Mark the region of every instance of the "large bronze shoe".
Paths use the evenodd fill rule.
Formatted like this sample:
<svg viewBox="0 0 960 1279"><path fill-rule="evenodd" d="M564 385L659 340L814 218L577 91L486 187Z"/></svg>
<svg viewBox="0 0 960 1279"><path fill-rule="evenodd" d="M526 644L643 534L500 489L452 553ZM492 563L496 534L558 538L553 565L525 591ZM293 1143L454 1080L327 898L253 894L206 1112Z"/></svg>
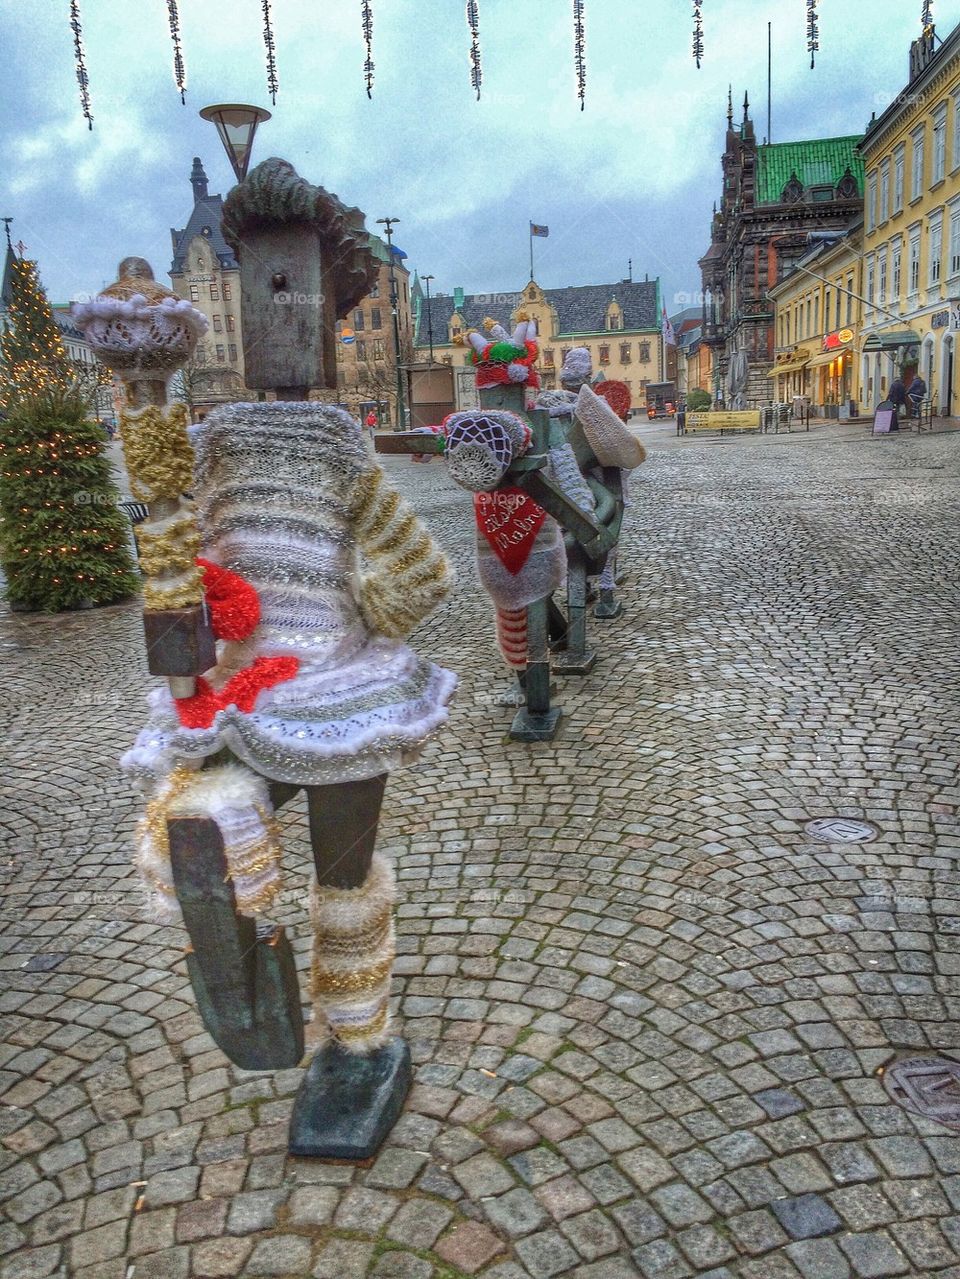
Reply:
<svg viewBox="0 0 960 1279"><path fill-rule="evenodd" d="M259 925L237 912L234 891L228 876L222 837L214 820L198 818L177 818L168 822L169 848L173 879L191 945L187 953L188 971L203 1023L215 1042L233 1063L246 1070L289 1068L298 1064L304 1053L304 1025L296 970L290 942L280 925Z"/></svg>

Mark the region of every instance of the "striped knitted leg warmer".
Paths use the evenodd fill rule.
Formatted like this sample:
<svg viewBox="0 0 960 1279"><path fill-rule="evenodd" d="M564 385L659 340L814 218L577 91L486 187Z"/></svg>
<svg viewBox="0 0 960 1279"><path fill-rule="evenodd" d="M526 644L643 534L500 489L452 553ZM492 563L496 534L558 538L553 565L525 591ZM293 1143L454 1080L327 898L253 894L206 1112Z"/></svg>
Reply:
<svg viewBox="0 0 960 1279"><path fill-rule="evenodd" d="M312 970L312 993L315 1019L325 1031L323 1038L335 1040L345 1051L361 1054L372 1052L387 1042L391 1034L389 1004L390 982L395 950L393 915L395 884L391 865L385 858L375 853L366 881L356 889L340 889L314 884L311 897L311 914L314 930Z"/></svg>
<svg viewBox="0 0 960 1279"><path fill-rule="evenodd" d="M525 670L527 663L527 608L515 609L496 608L496 626L497 640L504 660L512 669Z"/></svg>

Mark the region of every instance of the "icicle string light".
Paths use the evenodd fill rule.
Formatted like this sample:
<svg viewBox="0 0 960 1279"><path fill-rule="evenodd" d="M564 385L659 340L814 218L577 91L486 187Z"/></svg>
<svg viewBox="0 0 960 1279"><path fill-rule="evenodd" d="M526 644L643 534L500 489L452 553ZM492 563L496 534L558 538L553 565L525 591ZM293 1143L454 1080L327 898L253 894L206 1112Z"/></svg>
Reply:
<svg viewBox="0 0 960 1279"><path fill-rule="evenodd" d="M921 19L924 30L931 25L933 21L933 0L924 0L922 10L922 14Z"/></svg>
<svg viewBox="0 0 960 1279"><path fill-rule="evenodd" d="M271 20L271 0L262 0L262 8L264 21L263 36L266 53L267 87L271 97L272 104L276 104L276 95L279 89L276 56L276 49Z"/></svg>
<svg viewBox="0 0 960 1279"><path fill-rule="evenodd" d="M167 5L171 40L173 45L173 55L174 81L181 98L181 102L185 104L186 74L181 41L180 22L177 0L167 0Z"/></svg>
<svg viewBox="0 0 960 1279"><path fill-rule="evenodd" d="M574 33L575 47L575 66L577 85L577 95L580 100L580 110L584 111L585 101L585 89L586 71L585 48L584 11L584 0L573 0Z"/></svg>
<svg viewBox="0 0 960 1279"><path fill-rule="evenodd" d="M815 65L815 54L819 48L818 29L817 0L806 0L807 6L807 47L810 54L810 68L813 69Z"/></svg>
<svg viewBox="0 0 960 1279"><path fill-rule="evenodd" d="M89 90L89 82L86 68L79 8L79 0L71 0L70 9L70 25L74 38L74 47L76 74L79 86L82 111L88 123L88 129L93 130L93 120Z"/></svg>
<svg viewBox="0 0 960 1279"><path fill-rule="evenodd" d="M372 56L373 18L371 0L362 0L362 23L363 33L366 49L364 68L366 91L368 99L372 98L375 65Z"/></svg>
<svg viewBox="0 0 960 1279"><path fill-rule="evenodd" d="M700 69L704 51L702 17L702 5L701 0L694 0L693 16L694 20L694 25L692 49L697 68Z"/></svg>
<svg viewBox="0 0 960 1279"><path fill-rule="evenodd" d="M482 74L481 57L479 37L479 9L478 0L467 0L466 9L466 15L471 37L470 56L470 80L478 101L481 95Z"/></svg>

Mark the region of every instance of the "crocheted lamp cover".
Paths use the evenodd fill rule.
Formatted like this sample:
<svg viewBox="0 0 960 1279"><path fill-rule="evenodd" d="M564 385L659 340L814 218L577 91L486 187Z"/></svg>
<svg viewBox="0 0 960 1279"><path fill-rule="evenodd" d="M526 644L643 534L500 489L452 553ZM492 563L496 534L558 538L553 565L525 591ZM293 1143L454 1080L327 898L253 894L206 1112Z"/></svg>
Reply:
<svg viewBox="0 0 960 1279"><path fill-rule="evenodd" d="M90 302L72 304L71 313L74 320L86 337L98 359L109 368L127 378L137 374L154 373L165 376L187 361L208 326L207 318L186 300L175 297L149 281L138 279L136 283L121 281Z"/></svg>

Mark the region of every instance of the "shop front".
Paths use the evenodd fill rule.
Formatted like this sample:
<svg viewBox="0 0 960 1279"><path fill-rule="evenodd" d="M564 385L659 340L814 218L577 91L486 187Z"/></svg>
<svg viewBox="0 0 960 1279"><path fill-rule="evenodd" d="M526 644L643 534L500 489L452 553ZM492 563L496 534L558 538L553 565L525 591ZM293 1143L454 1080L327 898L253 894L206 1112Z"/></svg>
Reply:
<svg viewBox="0 0 960 1279"><path fill-rule="evenodd" d="M811 381L811 399L821 416L846 419L857 414L857 407L854 398L855 363L854 352L856 335L853 329L846 328L824 335L822 351L810 361Z"/></svg>
<svg viewBox="0 0 960 1279"><path fill-rule="evenodd" d="M810 352L798 347L791 352L781 353L773 367L769 370L768 377L773 380L772 399L777 403L792 403L808 394L807 383L807 370L811 357Z"/></svg>

